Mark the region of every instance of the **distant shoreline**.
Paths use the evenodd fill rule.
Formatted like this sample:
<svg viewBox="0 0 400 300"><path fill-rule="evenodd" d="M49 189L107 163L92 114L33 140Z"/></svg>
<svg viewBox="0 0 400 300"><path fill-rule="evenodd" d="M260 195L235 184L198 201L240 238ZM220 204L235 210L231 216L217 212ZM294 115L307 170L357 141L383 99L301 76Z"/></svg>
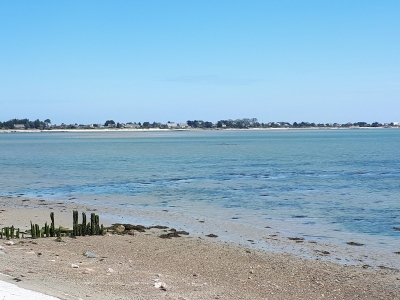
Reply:
<svg viewBox="0 0 400 300"><path fill-rule="evenodd" d="M220 128L216 129L196 128L165 129L158 128L138 129L119 128L107 129L52 129L48 130L32 129L8 129L0 130L0 133L36 133L43 132L47 133L54 132L60 133L61 132L157 132L180 131L297 131L314 130L312 131L321 130L327 131L330 130L364 130L387 129L400 129L400 127L394 127L396 126L392 127L333 127L327 128L321 127L299 128Z"/></svg>

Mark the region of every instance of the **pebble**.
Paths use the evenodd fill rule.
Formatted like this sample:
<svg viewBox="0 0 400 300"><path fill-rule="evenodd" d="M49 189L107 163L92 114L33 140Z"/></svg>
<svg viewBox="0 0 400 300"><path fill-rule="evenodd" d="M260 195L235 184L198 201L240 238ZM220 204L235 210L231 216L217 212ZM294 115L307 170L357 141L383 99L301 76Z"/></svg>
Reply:
<svg viewBox="0 0 400 300"><path fill-rule="evenodd" d="M74 268L78 268L80 267L76 264L71 264L71 267Z"/></svg>
<svg viewBox="0 0 400 300"><path fill-rule="evenodd" d="M98 256L94 253L89 251L87 251L83 254L87 257L90 258L95 258Z"/></svg>
<svg viewBox="0 0 400 300"><path fill-rule="evenodd" d="M166 283L162 282L155 282L154 285L155 288L158 288L165 291L166 289Z"/></svg>

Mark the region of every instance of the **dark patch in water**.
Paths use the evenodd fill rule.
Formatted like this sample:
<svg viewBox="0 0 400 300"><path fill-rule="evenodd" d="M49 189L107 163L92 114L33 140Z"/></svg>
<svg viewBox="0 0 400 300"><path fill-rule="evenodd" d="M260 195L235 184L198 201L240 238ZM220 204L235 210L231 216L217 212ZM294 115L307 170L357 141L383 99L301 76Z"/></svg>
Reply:
<svg viewBox="0 0 400 300"><path fill-rule="evenodd" d="M292 218L305 218L308 216L302 215L294 215L296 216L292 216Z"/></svg>
<svg viewBox="0 0 400 300"><path fill-rule="evenodd" d="M348 245L355 246L362 246L365 244L354 242L347 242Z"/></svg>
<svg viewBox="0 0 400 300"><path fill-rule="evenodd" d="M305 238L293 237L288 237L289 240L298 241L303 241L304 239Z"/></svg>

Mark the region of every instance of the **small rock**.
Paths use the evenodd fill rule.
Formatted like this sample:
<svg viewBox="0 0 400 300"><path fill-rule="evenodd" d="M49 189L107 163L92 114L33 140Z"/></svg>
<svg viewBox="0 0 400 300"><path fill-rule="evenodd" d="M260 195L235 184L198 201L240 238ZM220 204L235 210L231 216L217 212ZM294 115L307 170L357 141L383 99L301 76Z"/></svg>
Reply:
<svg viewBox="0 0 400 300"><path fill-rule="evenodd" d="M354 242L347 242L348 245L355 246L362 246L365 244Z"/></svg>
<svg viewBox="0 0 400 300"><path fill-rule="evenodd" d="M217 235L213 234L209 234L205 236L214 238L219 237Z"/></svg>
<svg viewBox="0 0 400 300"><path fill-rule="evenodd" d="M366 264L361 267L365 269L366 269L372 266Z"/></svg>
<svg viewBox="0 0 400 300"><path fill-rule="evenodd" d="M124 232L125 230L125 226L121 225L118 225L114 227L114 231L118 234L120 234Z"/></svg>
<svg viewBox="0 0 400 300"><path fill-rule="evenodd" d="M71 267L74 268L78 268L80 267L76 264L71 264Z"/></svg>
<svg viewBox="0 0 400 300"><path fill-rule="evenodd" d="M98 256L94 253L89 251L87 251L83 254L88 258L95 258Z"/></svg>
<svg viewBox="0 0 400 300"><path fill-rule="evenodd" d="M28 272L26 273L37 274L37 272L33 270L28 270Z"/></svg>
<svg viewBox="0 0 400 300"><path fill-rule="evenodd" d="M107 273L114 273L115 272L112 268L108 268Z"/></svg>
<svg viewBox="0 0 400 300"><path fill-rule="evenodd" d="M289 240L298 241L304 241L304 238L294 237L288 237Z"/></svg>
<svg viewBox="0 0 400 300"><path fill-rule="evenodd" d="M6 240L5 245L13 245L16 244L12 241L7 241Z"/></svg>
<svg viewBox="0 0 400 300"><path fill-rule="evenodd" d="M162 282L155 282L154 285L155 288L158 288L164 291L166 291L166 283Z"/></svg>

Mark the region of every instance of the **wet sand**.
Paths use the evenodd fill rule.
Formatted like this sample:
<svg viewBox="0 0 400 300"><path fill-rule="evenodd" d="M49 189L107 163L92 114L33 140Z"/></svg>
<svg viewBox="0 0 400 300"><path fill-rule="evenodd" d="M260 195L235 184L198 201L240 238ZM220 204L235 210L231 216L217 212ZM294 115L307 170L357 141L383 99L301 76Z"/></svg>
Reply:
<svg viewBox="0 0 400 300"><path fill-rule="evenodd" d="M4 247L0 256L0 273L9 275L0 279L15 283L20 286L63 299L274 299L400 299L400 274L398 269L388 267L372 268L361 265L352 266L314 259L301 258L292 254L274 253L225 242L205 235L193 234L164 239L158 236L168 233L170 229L158 229L154 228L143 232L134 231L134 235L120 235L108 233L103 236L63 237L61 242L53 238L32 239L28 237L13 240L14 245L6 245L6 239L0 240L0 245ZM77 204L5 197L1 198L0 228L13 225L22 229L30 227L30 220L41 225L50 221L49 213L54 210L56 226L61 225L72 228L72 209L89 213L97 208ZM99 212L101 223L108 227L114 219L104 220ZM90 258L85 255L89 251L97 257ZM288 243L297 243L289 240Z"/></svg>

